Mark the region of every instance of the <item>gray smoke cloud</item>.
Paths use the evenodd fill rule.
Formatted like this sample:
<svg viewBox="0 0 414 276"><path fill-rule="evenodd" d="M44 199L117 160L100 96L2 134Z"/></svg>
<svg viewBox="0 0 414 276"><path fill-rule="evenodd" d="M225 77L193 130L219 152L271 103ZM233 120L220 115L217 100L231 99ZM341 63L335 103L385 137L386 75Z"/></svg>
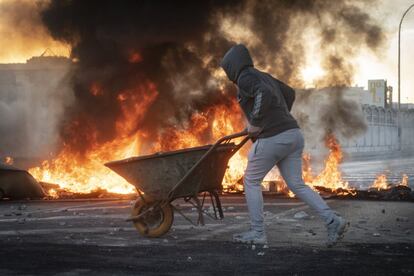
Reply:
<svg viewBox="0 0 414 276"><path fill-rule="evenodd" d="M330 87L332 88L301 90L297 91L297 98L292 112L300 125L304 133L306 142L306 150L310 151L314 149L320 150L326 135L329 133L333 133L341 139L348 139L363 134L367 128L366 119L360 104L345 87Z"/></svg>
<svg viewBox="0 0 414 276"><path fill-rule="evenodd" d="M60 125L65 109L73 103L74 98L71 92L70 79L68 75L70 71L70 66L66 65L62 67L40 68L43 66L32 66L33 64L27 65L2 65L0 72L0 138L0 156L2 157L10 155L15 158L24 157L32 157L48 156L56 147L60 141L59 131Z"/></svg>
<svg viewBox="0 0 414 276"><path fill-rule="evenodd" d="M60 135L63 142L74 150L81 152L87 150L92 143L102 143L116 138L116 124L123 116L123 107L118 99L126 91L136 91L136 87L149 82L154 83L159 94L144 116L137 121L131 133L141 130L147 133L149 142L163 135L162 130L174 126L183 127L194 112L202 112L215 105L229 105L235 96L234 87L227 82L223 84L216 75L220 59L229 47L236 43L244 43L250 48L256 65L294 87L304 87L300 72L309 50L306 44L309 40L316 41L322 55L322 65L326 73L318 83L319 87L343 87L351 84L354 71L351 60L363 47L375 52L382 47L384 40L382 29L365 10L366 5L372 5L373 1L333 1L313 0L291 1L286 0L240 1L180 1L176 2L156 1L99 1L91 0L51 1L38 7L44 25L55 40L70 44L72 48L71 57L79 60L70 80L75 103L65 109L60 121ZM306 133L316 127L320 132L337 131L347 137L359 132L354 129L363 129L363 119L359 113L353 117L358 128L345 123L351 112L357 114L357 105L344 98L342 88L330 89L329 95L321 96L317 93L306 91L307 95L297 98L296 113ZM90 91L93 84L98 84L101 88L98 97ZM135 52L139 53L139 62L131 62L130 55ZM321 109L323 116L314 119L315 110ZM313 103L317 106L312 111L306 108ZM90 135L92 127L94 136Z"/></svg>

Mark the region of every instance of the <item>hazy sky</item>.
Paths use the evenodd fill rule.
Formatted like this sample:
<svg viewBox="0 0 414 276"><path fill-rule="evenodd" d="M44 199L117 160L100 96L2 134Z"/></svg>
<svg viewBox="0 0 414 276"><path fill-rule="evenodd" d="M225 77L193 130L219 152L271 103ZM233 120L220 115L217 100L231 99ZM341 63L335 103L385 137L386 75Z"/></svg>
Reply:
<svg viewBox="0 0 414 276"><path fill-rule="evenodd" d="M382 23L387 32L387 44L383 54L379 58L369 53L364 53L358 60L359 69L355 76L355 83L362 86L367 86L367 79L388 79L388 84L394 87L394 101L397 101L397 95L398 73L397 69L398 59L398 27L401 17L404 12L410 5L414 4L414 0L385 0L372 7L372 15ZM414 43L414 9L413 7L403 20L401 35L401 102L414 102L414 52L412 46Z"/></svg>
<svg viewBox="0 0 414 276"><path fill-rule="evenodd" d="M398 27L399 21L404 11L412 4L414 4L414 0L381 0L373 4L369 13L383 26L386 31L387 41L385 46L378 56L364 50L355 60L355 67L357 70L354 76L354 84L366 87L368 79L388 79L388 85L394 86L394 101L397 101L397 71ZM68 46L62 44L51 39L44 28L40 24L27 26L24 25L26 21L18 18L12 18L13 10L9 8L5 8L3 4L14 0L0 0L0 63L22 62L34 55L39 55L47 48L51 49L57 54L68 55L70 50ZM407 15L404 20L402 28L402 33L401 48L402 52L401 59L402 63L401 67L402 73L401 78L402 102L414 102L414 51L410 49L414 42L414 7ZM317 77L319 64L308 64L309 68L304 68L303 73L304 77L308 79L308 83L312 83L312 77ZM35 6L37 1L24 1L30 5L25 5L27 9L25 17L34 17L33 12L27 6ZM19 12L22 13L23 6L19 6ZM19 34L16 29L25 30Z"/></svg>

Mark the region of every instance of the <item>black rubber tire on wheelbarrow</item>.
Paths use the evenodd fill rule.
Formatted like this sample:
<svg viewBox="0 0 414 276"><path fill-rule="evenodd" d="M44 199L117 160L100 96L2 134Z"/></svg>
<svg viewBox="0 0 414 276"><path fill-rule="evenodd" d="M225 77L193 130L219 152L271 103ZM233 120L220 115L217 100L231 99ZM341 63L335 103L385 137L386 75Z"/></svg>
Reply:
<svg viewBox="0 0 414 276"><path fill-rule="evenodd" d="M138 232L143 236L153 238L159 237L163 235L168 232L172 225L174 216L172 206L169 204L163 204L163 206L155 207L154 211L149 212L140 219L136 221L133 221L133 223ZM138 216L150 207L154 205L152 204L146 203L141 200L137 200L131 212L131 216Z"/></svg>

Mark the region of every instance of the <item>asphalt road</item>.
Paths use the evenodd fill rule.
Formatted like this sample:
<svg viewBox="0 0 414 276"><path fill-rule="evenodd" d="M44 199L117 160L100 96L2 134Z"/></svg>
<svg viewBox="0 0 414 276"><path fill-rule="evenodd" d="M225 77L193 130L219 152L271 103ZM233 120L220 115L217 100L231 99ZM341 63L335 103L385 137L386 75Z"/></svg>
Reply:
<svg viewBox="0 0 414 276"><path fill-rule="evenodd" d="M414 275L414 204L407 202L393 202L331 200L327 203L350 221L350 227L342 243L329 250L324 244L326 236L325 227L315 213L300 201L273 196L265 197L265 214L269 243L267 248L231 243L232 234L248 229L247 209L242 196L226 196L222 198L225 211L225 220L217 221L206 216L206 226L193 226L179 215L175 215L173 228L162 238L150 239L139 236L132 224L125 221L130 211L132 201L126 200L54 201L0 202L0 275L193 275ZM187 203L177 202L187 215L196 218L195 213ZM301 210L308 215L306 219L294 217Z"/></svg>

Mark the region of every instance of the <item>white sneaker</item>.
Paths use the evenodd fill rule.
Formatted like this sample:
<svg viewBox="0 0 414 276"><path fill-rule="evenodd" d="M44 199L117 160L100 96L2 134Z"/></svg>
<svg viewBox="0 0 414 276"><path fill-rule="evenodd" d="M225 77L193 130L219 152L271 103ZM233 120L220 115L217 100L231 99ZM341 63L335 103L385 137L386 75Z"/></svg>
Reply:
<svg viewBox="0 0 414 276"><path fill-rule="evenodd" d="M233 241L236 242L246 243L261 244L266 244L267 242L267 238L265 232L259 232L257 231L251 230L246 232L233 235Z"/></svg>
<svg viewBox="0 0 414 276"><path fill-rule="evenodd" d="M330 247L334 246L336 243L342 239L347 229L347 221L338 215L334 215L333 220L330 224L327 225L328 238L327 241L327 246Z"/></svg>

